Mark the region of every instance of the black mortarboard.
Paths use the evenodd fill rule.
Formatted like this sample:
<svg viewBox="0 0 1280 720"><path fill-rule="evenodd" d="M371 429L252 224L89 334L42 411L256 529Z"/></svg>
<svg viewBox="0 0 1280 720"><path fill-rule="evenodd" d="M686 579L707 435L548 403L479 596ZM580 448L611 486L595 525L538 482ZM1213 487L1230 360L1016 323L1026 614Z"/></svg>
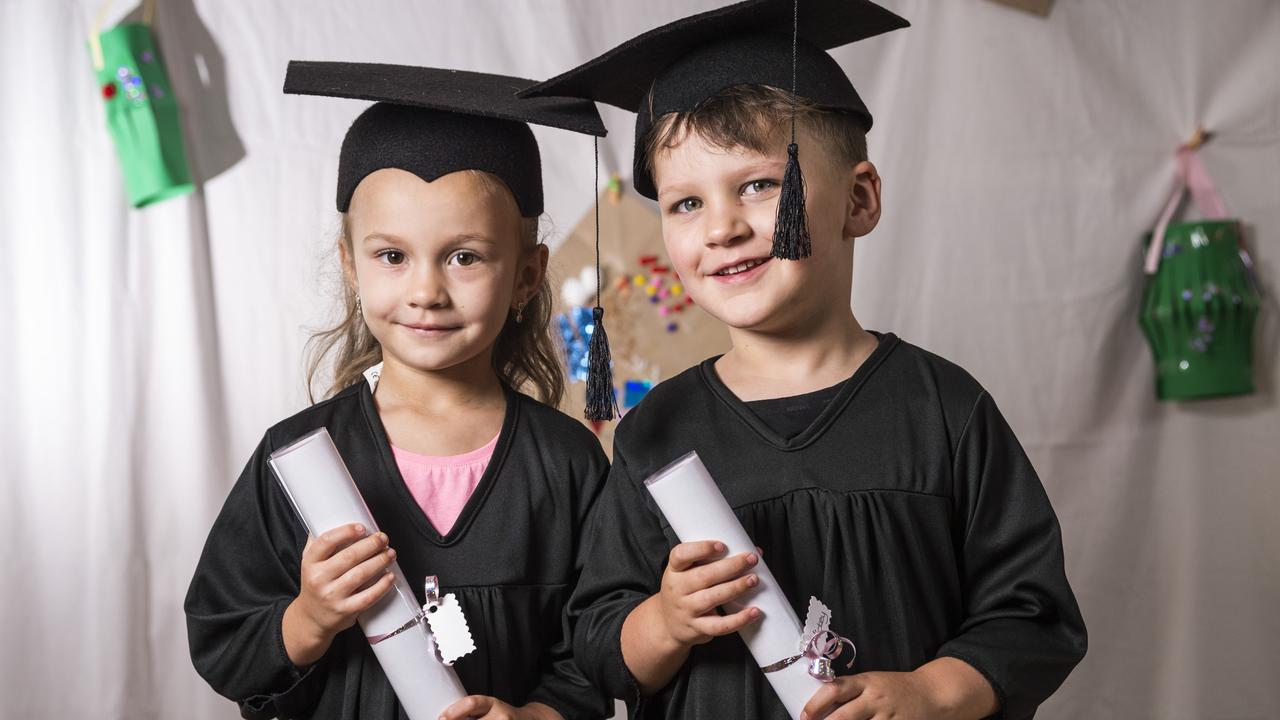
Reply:
<svg viewBox="0 0 1280 720"><path fill-rule="evenodd" d="M358 183L371 173L384 168L403 169L429 182L452 172L471 169L488 172L500 178L512 192L523 217L536 217L543 212L540 152L527 122L602 137L607 132L593 102L567 98L518 98L515 93L532 85L534 80L472 72L388 64L290 61L286 76L284 93L348 98L375 101L353 122L344 139L339 160L337 209L345 213ZM586 415L591 420L612 420L616 404L613 398L610 356L599 298L599 275L597 271L597 300L590 344ZM597 270L599 250L598 207L598 142L596 146L597 248Z"/></svg>
<svg viewBox="0 0 1280 720"><path fill-rule="evenodd" d="M566 98L517 98L514 93L533 84L534 80L464 71L388 64L290 61L286 75L284 93L349 98L376 102L353 122L343 142L339 163L337 209L346 213L355 188L364 177L379 169L396 168L411 172L428 182L455 171L471 169L489 172L501 179L512 192L524 217L536 217L544 211L539 149L527 122L601 137L607 133L593 102Z"/></svg>
<svg viewBox="0 0 1280 720"><path fill-rule="evenodd" d="M640 194L655 200L657 194L641 143L652 124L666 113L692 111L705 100L727 88L742 84L765 85L785 89L825 110L844 112L858 117L868 130L873 119L848 78L827 50L907 26L908 21L869 0L749 0L684 18L635 37L580 66L521 92L521 97L574 97L595 100L638 113L632 181ZM808 256L808 237L805 220L803 182L799 172L793 122L790 156L779 202L779 219L775 228L774 255L790 259Z"/></svg>

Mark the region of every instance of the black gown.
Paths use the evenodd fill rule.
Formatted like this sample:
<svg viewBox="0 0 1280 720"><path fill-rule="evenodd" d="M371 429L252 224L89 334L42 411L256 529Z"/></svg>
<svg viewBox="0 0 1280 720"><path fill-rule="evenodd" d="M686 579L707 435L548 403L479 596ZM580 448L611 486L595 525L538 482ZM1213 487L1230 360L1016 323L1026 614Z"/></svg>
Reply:
<svg viewBox="0 0 1280 720"><path fill-rule="evenodd" d="M620 640L622 621L638 603L658 591L668 552L678 542L642 485L648 476L689 451L697 451L802 620L811 594L831 606L832 628L858 645L857 661L851 670L839 659L837 672L910 671L942 655L967 661L993 684L1005 718L1030 718L1086 652L1086 630L1064 572L1060 530L1049 500L1024 452L988 394L961 368L885 333L871 356L834 394L809 425L791 438L777 434L718 379L711 359L655 387L618 425L611 474L588 527L584 571L569 604L578 661L589 677L629 705L633 718L786 719L785 711L736 633L696 647L667 688L644 698L622 659Z"/></svg>
<svg viewBox="0 0 1280 720"><path fill-rule="evenodd" d="M610 717L613 703L587 681L573 662L564 606L581 569L580 533L609 468L597 439L577 421L524 395L508 390L505 419L490 464L451 531L442 537L419 508L399 473L368 386L363 381L271 428L238 479L209 535L186 598L189 644L195 667L217 692L238 702L244 718L327 718L354 720L393 720L406 717L358 624L339 634L322 660L300 671L285 654L281 632L282 613L299 591L300 556L307 535L266 463L270 452L315 429L326 426L380 529L387 533L401 568L423 603L421 578L438 574L444 592L457 593L478 649L453 665L467 692L494 696L516 706L535 700L557 709L566 719Z"/></svg>

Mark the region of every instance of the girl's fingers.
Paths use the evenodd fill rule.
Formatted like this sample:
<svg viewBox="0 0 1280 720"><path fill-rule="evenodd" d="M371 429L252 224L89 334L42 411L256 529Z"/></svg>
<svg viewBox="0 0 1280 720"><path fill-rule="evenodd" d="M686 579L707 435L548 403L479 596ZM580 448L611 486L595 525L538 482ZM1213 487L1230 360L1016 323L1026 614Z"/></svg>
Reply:
<svg viewBox="0 0 1280 720"><path fill-rule="evenodd" d="M358 615L371 607L379 600L394 586L395 580L394 573L386 572L368 587L350 596L345 604L345 612L351 615Z"/></svg>
<svg viewBox="0 0 1280 720"><path fill-rule="evenodd" d="M366 532L362 525L352 523L335 528L326 532L315 538L309 538L302 553L302 561L315 563L326 560L345 547L365 536Z"/></svg>
<svg viewBox="0 0 1280 720"><path fill-rule="evenodd" d="M396 556L395 549L388 549L371 557L352 568L339 577L335 582L340 592L346 595L352 595L378 579L394 561Z"/></svg>
<svg viewBox="0 0 1280 720"><path fill-rule="evenodd" d="M842 677L833 682L825 684L816 691L802 711L802 719L807 720L822 720L838 707L855 699L860 696L865 686L861 678L854 676Z"/></svg>
<svg viewBox="0 0 1280 720"><path fill-rule="evenodd" d="M710 588L740 577L760 562L758 556L753 553L742 553L733 556L721 559L694 569L689 574L696 586L690 590L690 594L699 590Z"/></svg>
<svg viewBox="0 0 1280 720"><path fill-rule="evenodd" d="M353 568L387 549L388 539L385 533L379 532L349 545L335 554L324 563L332 577L340 577Z"/></svg>

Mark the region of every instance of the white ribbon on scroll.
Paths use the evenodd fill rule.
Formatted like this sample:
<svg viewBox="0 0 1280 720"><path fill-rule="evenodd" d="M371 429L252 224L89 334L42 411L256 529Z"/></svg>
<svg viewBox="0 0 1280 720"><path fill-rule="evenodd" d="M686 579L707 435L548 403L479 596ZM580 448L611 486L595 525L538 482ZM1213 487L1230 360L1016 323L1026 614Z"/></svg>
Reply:
<svg viewBox="0 0 1280 720"><path fill-rule="evenodd" d="M440 661L434 639L422 619L423 611L396 562L390 568L396 579L392 590L358 619L366 637L381 638L372 644L373 652L410 720L434 720L450 705L467 695L453 670ZM370 533L377 532L377 526L326 429L321 428L274 452L269 459L269 464L310 535L314 537L344 524L359 523Z"/></svg>
<svg viewBox="0 0 1280 720"><path fill-rule="evenodd" d="M809 662L796 662L802 643L803 629L799 619L774 578L763 557L753 570L760 580L757 586L733 602L723 606L727 612L735 612L753 605L762 611L761 619L738 632L760 668L775 666L765 676L793 720L798 720L804 707L823 682L809 674ZM756 551L754 545L696 453L692 451L645 480L646 487L681 542L715 540L725 544L728 555Z"/></svg>

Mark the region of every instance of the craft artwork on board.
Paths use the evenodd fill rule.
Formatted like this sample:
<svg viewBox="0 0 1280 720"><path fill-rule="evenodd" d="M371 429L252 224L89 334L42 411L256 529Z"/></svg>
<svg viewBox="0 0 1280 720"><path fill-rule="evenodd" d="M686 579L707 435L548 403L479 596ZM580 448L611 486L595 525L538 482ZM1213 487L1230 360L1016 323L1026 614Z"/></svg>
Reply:
<svg viewBox="0 0 1280 720"><path fill-rule="evenodd" d="M613 362L614 394L622 413L635 406L653 385L711 356L725 352L730 348L727 329L696 306L666 260L658 215L648 202L622 189L622 181L614 175L600 195L601 303L606 315ZM555 320L564 348L569 383L565 411L573 417L583 417L585 379L588 366L587 349L594 328L592 311L596 289L593 210L589 211L551 256L550 275L556 300ZM610 449L613 423L583 422L600 434L603 445Z"/></svg>

